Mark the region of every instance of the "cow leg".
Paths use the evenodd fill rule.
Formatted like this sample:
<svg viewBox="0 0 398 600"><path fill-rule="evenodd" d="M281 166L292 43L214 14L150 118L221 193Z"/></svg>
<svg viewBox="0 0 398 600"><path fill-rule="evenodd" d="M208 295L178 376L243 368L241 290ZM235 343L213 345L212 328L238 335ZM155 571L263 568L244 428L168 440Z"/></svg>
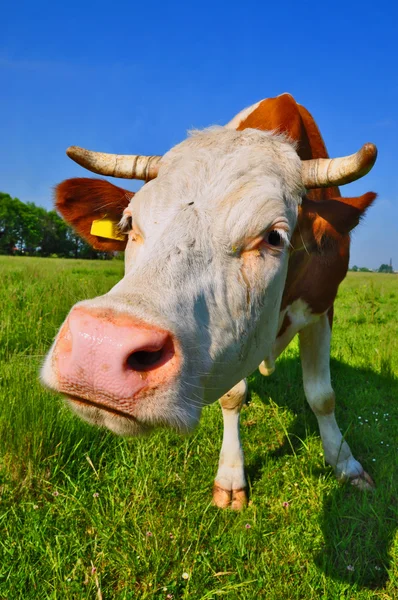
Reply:
<svg viewBox="0 0 398 600"><path fill-rule="evenodd" d="M300 348L303 376L304 389L306 397L318 421L326 462L334 468L337 478L341 480L350 480L352 484L362 489L369 489L374 485L372 480L364 470L359 462L355 460L348 445L344 440L336 421L334 412L335 406L335 396L331 385L330 370L330 351L331 329L327 315L324 314L314 323L300 330Z"/></svg>
<svg viewBox="0 0 398 600"><path fill-rule="evenodd" d="M225 508L230 505L233 510L240 510L247 504L246 485L246 481L244 471L244 457L240 437L239 429L240 411L246 398L248 386L246 380L242 380L219 400L222 408L224 431L218 469L213 488L213 500L214 504L221 508Z"/></svg>

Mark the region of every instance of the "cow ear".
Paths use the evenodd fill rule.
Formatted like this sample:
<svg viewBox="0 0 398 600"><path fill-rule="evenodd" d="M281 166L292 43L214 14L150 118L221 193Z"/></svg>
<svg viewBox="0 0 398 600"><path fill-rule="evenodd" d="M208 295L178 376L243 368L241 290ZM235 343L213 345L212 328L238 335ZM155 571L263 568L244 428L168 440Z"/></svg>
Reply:
<svg viewBox="0 0 398 600"><path fill-rule="evenodd" d="M55 189L55 206L67 222L92 246L97 250L106 251L124 250L127 242L91 234L93 220L107 219L116 223L120 221L124 210L128 205L134 193L118 187L104 180L87 178L74 178L63 181Z"/></svg>
<svg viewBox="0 0 398 600"><path fill-rule="evenodd" d="M339 197L316 201L311 200L307 197L303 198L302 209L308 215L317 215L326 221L338 233L342 235L347 234L356 227L368 208L376 198L377 194L370 192L358 197L346 198Z"/></svg>

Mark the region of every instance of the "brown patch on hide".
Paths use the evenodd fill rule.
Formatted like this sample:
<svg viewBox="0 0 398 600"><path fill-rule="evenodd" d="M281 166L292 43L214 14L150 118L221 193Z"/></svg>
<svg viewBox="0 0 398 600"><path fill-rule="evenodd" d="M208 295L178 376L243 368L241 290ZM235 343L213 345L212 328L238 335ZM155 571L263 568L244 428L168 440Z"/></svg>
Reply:
<svg viewBox="0 0 398 600"><path fill-rule="evenodd" d="M282 302L282 310L299 298L303 299L315 314L320 314L327 311L333 304L339 285L346 275L348 269L350 238L349 233L357 224L360 218L376 198L376 194L370 192L357 198L333 198L320 201L314 201L304 197L299 211L298 222L291 241L293 249L290 256L288 272Z"/></svg>

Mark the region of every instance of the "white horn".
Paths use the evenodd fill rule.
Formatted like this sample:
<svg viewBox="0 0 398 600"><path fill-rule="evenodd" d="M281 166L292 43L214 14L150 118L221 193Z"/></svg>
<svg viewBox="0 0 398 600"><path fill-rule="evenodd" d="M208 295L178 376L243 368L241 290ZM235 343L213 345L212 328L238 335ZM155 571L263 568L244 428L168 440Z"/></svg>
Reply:
<svg viewBox="0 0 398 600"><path fill-rule="evenodd" d="M354 181L364 176L372 169L377 157L377 149L375 145L371 143L366 143L358 152L349 156L331 159L321 158L302 161L302 178L304 186L308 189L343 185Z"/></svg>
<svg viewBox="0 0 398 600"><path fill-rule="evenodd" d="M138 179L148 181L155 178L158 173L161 156L124 155L110 154L92 151L76 146L71 146L66 151L67 155L78 164L95 173L108 176L131 179Z"/></svg>

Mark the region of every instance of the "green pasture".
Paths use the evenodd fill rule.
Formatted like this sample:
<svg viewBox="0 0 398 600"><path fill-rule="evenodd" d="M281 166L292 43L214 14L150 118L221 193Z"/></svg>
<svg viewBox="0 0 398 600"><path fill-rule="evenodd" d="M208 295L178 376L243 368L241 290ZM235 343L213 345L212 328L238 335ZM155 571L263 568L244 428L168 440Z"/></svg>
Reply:
<svg viewBox="0 0 398 600"><path fill-rule="evenodd" d="M250 505L244 512L220 511L211 505L211 488L216 471L222 432L221 412L217 404L204 410L200 427L188 438L164 431L143 439L124 439L82 423L65 408L61 399L41 388L37 378L40 364L68 310L76 301L106 292L122 276L122 262L0 257L0 600L91 599L268 599L398 599L398 320L398 276L352 272L343 284L337 301L332 354L332 376L337 398L337 419L354 453L377 483L375 493L363 493L337 483L330 468L324 464L316 422L304 399L297 343L293 342L278 362L276 372L267 380L257 373L250 378L251 402L242 412L242 432L250 491Z"/></svg>

